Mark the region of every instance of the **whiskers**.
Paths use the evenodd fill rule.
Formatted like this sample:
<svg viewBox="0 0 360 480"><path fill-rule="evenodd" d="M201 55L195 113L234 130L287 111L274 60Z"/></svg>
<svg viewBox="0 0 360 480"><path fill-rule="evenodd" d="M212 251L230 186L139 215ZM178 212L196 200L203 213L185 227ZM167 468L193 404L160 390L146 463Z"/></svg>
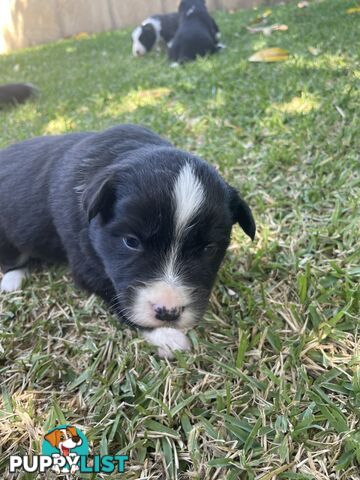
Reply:
<svg viewBox="0 0 360 480"><path fill-rule="evenodd" d="M162 279L157 280L138 282L115 294L111 300L110 304L110 308L119 319L126 325L139 328L152 328L167 327L177 329L185 329L190 328L199 322L204 315L208 301L209 291L203 288L195 287L186 284L178 287L180 294L179 300L184 307L180 317L176 322L168 322L155 318L153 308L153 304L157 302L151 299L161 298L172 285ZM160 289L160 294L156 289Z"/></svg>
<svg viewBox="0 0 360 480"><path fill-rule="evenodd" d="M130 326L134 326L135 324L134 319L135 321L135 316L132 310L132 306L128 305L124 306L124 294L122 293L120 294L116 294L112 299L109 306L110 310L114 312L119 318L122 322Z"/></svg>

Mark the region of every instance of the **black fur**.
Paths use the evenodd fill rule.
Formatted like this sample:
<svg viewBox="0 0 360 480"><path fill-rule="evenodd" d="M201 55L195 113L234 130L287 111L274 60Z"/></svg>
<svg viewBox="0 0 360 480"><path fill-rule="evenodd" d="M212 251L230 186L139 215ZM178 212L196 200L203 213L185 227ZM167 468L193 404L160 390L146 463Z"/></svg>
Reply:
<svg viewBox="0 0 360 480"><path fill-rule="evenodd" d="M118 295L117 314L130 324L131 320L121 313L131 305L134 290L139 285L157 278L159 265L170 246L174 236L174 207L172 198L174 183L182 167L188 162L204 187L206 201L194 219L181 251L181 275L194 290L193 302L199 305L199 312L203 313L217 272L229 242L232 225L237 222L252 239L255 234L255 225L250 209L233 188L225 183L214 168L199 158L175 148L168 142L145 128L132 125L120 125L98 133L92 132L40 137L16 144L0 151L0 265L3 272L18 267L20 255L54 261L67 261L77 283L84 288L99 295L110 304ZM141 249L135 251L128 248L125 241L131 235L141 240Z"/></svg>
<svg viewBox="0 0 360 480"><path fill-rule="evenodd" d="M139 40L144 47L145 47L147 52L151 51L155 45L157 37L157 35L155 29L153 25L148 23L149 24L142 25L141 28L142 29L141 33L139 37Z"/></svg>
<svg viewBox="0 0 360 480"><path fill-rule="evenodd" d="M0 85L0 106L3 105L11 104L15 105L24 102L29 99L29 98L38 94L38 89L34 86L30 84L17 83L10 84Z"/></svg>
<svg viewBox="0 0 360 480"><path fill-rule="evenodd" d="M179 6L179 27L170 47L168 51L169 59L174 62L183 63L187 61L195 60L197 56L203 56L215 53L220 47L218 41L220 34L219 29L215 21L208 13L204 0L182 0Z"/></svg>
<svg viewBox="0 0 360 480"><path fill-rule="evenodd" d="M153 15L152 17L160 21L161 25L160 35L163 41L167 44L173 39L175 35L179 25L179 16L178 12L168 14L160 15Z"/></svg>

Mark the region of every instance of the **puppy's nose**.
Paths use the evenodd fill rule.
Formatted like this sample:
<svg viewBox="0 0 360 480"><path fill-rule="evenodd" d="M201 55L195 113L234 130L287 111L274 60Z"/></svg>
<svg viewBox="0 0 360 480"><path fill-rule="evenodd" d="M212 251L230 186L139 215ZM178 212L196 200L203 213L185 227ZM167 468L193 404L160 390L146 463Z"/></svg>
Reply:
<svg viewBox="0 0 360 480"><path fill-rule="evenodd" d="M75 443L78 443L80 441L80 437L78 436L73 436L72 439Z"/></svg>
<svg viewBox="0 0 360 480"><path fill-rule="evenodd" d="M177 307L169 309L164 306L158 305L154 305L155 317L157 319L162 321L173 322L179 319L179 318L185 307Z"/></svg>

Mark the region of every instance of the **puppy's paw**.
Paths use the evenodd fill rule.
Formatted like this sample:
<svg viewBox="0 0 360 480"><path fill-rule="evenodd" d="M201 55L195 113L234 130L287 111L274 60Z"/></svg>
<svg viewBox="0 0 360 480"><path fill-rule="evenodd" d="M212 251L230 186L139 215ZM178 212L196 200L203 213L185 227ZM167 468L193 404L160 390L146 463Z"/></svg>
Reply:
<svg viewBox="0 0 360 480"><path fill-rule="evenodd" d="M4 274L1 283L0 287L0 291L7 292L12 292L21 289L22 282L27 276L28 271L25 268L12 270Z"/></svg>
<svg viewBox="0 0 360 480"><path fill-rule="evenodd" d="M143 332L143 336L148 340L148 342L158 347L158 355L162 358L173 359L174 357L173 352L177 350L184 351L188 351L192 348L189 340L187 336L182 332L173 328L164 327L162 328L157 328L151 331L147 332Z"/></svg>
<svg viewBox="0 0 360 480"><path fill-rule="evenodd" d="M173 352L178 350L183 351L191 351L191 345L190 341L186 335L182 332L174 329L168 328L169 331L173 330L173 332L169 332L170 337L166 338L164 342L158 349L158 354L160 358L174 359L174 354Z"/></svg>

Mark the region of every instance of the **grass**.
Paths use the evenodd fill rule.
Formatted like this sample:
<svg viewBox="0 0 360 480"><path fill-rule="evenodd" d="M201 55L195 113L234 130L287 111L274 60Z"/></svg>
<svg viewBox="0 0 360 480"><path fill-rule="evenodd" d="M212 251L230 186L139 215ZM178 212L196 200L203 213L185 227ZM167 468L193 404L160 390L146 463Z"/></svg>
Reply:
<svg viewBox="0 0 360 480"><path fill-rule="evenodd" d="M1 296L0 365L2 396L0 403L0 478L37 478L33 475L11 476L7 470L9 454L39 453L42 434L59 422L77 423L86 433L95 453L130 454L127 473L110 478L135 479L307 480L360 479L360 462L359 223L359 14L348 15L345 9L356 6L355 1L324 0L299 10L295 3L272 7L269 23L287 23L289 30L268 36L247 33L245 26L269 7L216 15L227 47L221 54L178 69L169 68L164 56L153 53L142 60L131 58L129 31L115 31L77 40L71 39L0 57L0 83L23 79L40 86L42 97L16 109L0 111L0 146L36 135L102 128L125 122L141 123L169 138L178 146L195 152L218 166L225 178L240 189L253 208L258 224L257 239L252 245L236 227L228 256L220 274L204 323L191 333L194 353L179 355L173 363L157 359L154 350L129 329L119 327L99 300L75 289L66 268L37 269L22 292ZM259 47L285 47L292 55L287 62L275 64L251 64L246 59Z"/></svg>

